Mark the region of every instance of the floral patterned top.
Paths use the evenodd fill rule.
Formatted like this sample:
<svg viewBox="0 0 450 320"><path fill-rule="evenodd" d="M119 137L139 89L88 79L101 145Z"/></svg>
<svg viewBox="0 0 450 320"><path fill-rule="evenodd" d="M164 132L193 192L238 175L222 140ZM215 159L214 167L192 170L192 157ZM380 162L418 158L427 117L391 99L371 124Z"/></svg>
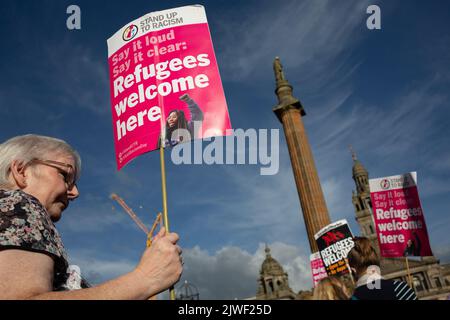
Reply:
<svg viewBox="0 0 450 320"><path fill-rule="evenodd" d="M53 291L67 290L66 283L68 276L67 270L68 268L67 255L60 236L49 216L46 210L36 198L20 190L0 190L0 250L11 249L18 249L42 253L48 255L53 258L55 262L53 285Z"/></svg>

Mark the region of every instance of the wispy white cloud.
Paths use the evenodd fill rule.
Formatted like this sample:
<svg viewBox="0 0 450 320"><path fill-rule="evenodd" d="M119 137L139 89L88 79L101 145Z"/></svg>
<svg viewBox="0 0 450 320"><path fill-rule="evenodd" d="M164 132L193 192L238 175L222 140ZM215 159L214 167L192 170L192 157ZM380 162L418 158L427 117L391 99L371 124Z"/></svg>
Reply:
<svg viewBox="0 0 450 320"><path fill-rule="evenodd" d="M63 217L59 223L58 221L58 226L63 232L74 233L101 233L111 226L121 224L125 224L127 218L124 213L120 212L114 207L114 203L107 197L103 197L92 194L84 194L82 203L72 203L67 210L63 213Z"/></svg>
<svg viewBox="0 0 450 320"><path fill-rule="evenodd" d="M351 194L348 189L342 187L342 182L336 177L330 177L322 182L322 187L326 201L329 212L330 218L333 222L344 218L349 221L353 220L355 215L351 202ZM350 176L348 173L347 178L348 182L352 181Z"/></svg>
<svg viewBox="0 0 450 320"><path fill-rule="evenodd" d="M233 234L233 238L227 237L230 243L239 243L248 239L253 239L248 243L253 247L258 241L272 241L278 238L278 235L283 235L283 239L298 239L298 235L304 235L304 226L301 215L300 206L290 163L280 164L280 172L273 176L262 176L254 173L260 169L256 167L251 168L240 166L224 166L219 169L220 174L227 177L226 187L218 187L216 179L199 185L192 181L192 187L188 187L191 197L177 200L177 207L193 206L203 213L201 215L191 214L190 218L184 226L189 228L189 233L203 232L205 230L213 230L219 234Z"/></svg>
<svg viewBox="0 0 450 320"><path fill-rule="evenodd" d="M440 245L442 246L438 246L435 248L433 250L434 255L440 259L441 263L446 263L446 264L450 263L450 246L445 246Z"/></svg>
<svg viewBox="0 0 450 320"><path fill-rule="evenodd" d="M22 113L31 112L35 115L41 116L46 123L51 123L67 114L71 113L75 110L87 110L97 115L107 115L110 109L108 91L108 73L106 58L102 59L98 58L90 48L74 43L70 38L64 38L60 41L36 45L40 50L34 51L34 59L40 63L30 65L30 61L22 57L21 62L28 73L20 79L5 85L0 99L3 113L13 113L20 109ZM47 91L40 90L41 87L49 88Z"/></svg>
<svg viewBox="0 0 450 320"><path fill-rule="evenodd" d="M436 152L431 151L430 154L430 158L428 163L429 167L437 172L449 172L450 170L450 153L446 150L442 150L438 158L434 157L435 154L436 156Z"/></svg>
<svg viewBox="0 0 450 320"><path fill-rule="evenodd" d="M224 21L216 20L220 42L218 44L221 60L221 65L226 77L237 80L245 79L256 74L261 66L265 66L272 61L275 56L280 56L284 62L292 68L301 68L310 79L319 77L323 80L336 72L339 64L331 63L358 39L355 33L365 20L365 11L368 1L346 1L337 6L331 1L283 1L282 3L266 2L259 4L257 8L245 8L243 12L223 15Z"/></svg>
<svg viewBox="0 0 450 320"><path fill-rule="evenodd" d="M321 173L326 180L340 175L344 163L349 163L348 145L352 144L357 153L365 158L379 159L376 169L384 167L390 163L404 162L403 155L407 153L418 155L418 150L426 150L433 146L429 143L439 131L441 119L437 112L445 103L447 96L433 91L436 81L424 81L406 89L393 96L392 101L380 106L369 102L365 103L359 100L346 102L347 107L331 113L325 118L315 113L304 119L307 126L312 123L308 134L311 138L314 154ZM423 153L418 157L409 160L410 165L425 167L432 164L440 163L440 166L445 166L445 150L440 149L433 152ZM444 156L443 161L435 161L442 152Z"/></svg>
<svg viewBox="0 0 450 320"><path fill-rule="evenodd" d="M354 103L350 111L336 112L321 121L321 125L313 127L315 140L319 141L318 148L319 153L327 154L334 148L342 148L344 143L354 140L358 150L370 150L375 154L400 154L414 146L422 144L430 138L434 131L434 123L437 119L434 112L445 100L443 96L430 93L430 86L420 86L405 91L403 96L397 95L388 106L377 106L369 102L367 104ZM365 139L360 139L362 134Z"/></svg>
<svg viewBox="0 0 450 320"><path fill-rule="evenodd" d="M440 177L439 175L433 176L426 176L424 177L418 176L418 188L421 196L426 197L447 194L450 192L450 186L446 177Z"/></svg>
<svg viewBox="0 0 450 320"><path fill-rule="evenodd" d="M75 44L67 38L56 45L45 47L45 55L47 58L48 67L53 73L42 75L41 81L45 81L57 92L54 102L69 107L86 109L98 115L107 115L110 109L109 105L108 86L108 71L106 62L106 58L101 59L97 58L89 48ZM64 60L60 61L63 56Z"/></svg>

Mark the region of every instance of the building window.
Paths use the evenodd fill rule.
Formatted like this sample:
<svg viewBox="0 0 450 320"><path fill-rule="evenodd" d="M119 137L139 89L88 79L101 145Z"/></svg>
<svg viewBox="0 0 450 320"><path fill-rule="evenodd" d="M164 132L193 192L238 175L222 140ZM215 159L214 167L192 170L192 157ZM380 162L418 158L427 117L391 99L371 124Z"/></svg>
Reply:
<svg viewBox="0 0 450 320"><path fill-rule="evenodd" d="M274 291L274 288L272 280L269 280L268 283L268 288L267 293L270 295L272 295Z"/></svg>
<svg viewBox="0 0 450 320"><path fill-rule="evenodd" d="M413 277L413 282L415 290L419 291L423 291L423 289L420 279L417 277Z"/></svg>
<svg viewBox="0 0 450 320"><path fill-rule="evenodd" d="M435 287L440 288L442 288L442 283L439 277L435 277L433 278L435 286Z"/></svg>
<svg viewBox="0 0 450 320"><path fill-rule="evenodd" d="M426 283L424 278L422 274L417 274L413 276L413 280L414 286L417 291L421 291L428 290L428 286Z"/></svg>
<svg viewBox="0 0 450 320"><path fill-rule="evenodd" d="M362 211L365 207L364 206L364 204L361 200L360 198L360 206Z"/></svg>

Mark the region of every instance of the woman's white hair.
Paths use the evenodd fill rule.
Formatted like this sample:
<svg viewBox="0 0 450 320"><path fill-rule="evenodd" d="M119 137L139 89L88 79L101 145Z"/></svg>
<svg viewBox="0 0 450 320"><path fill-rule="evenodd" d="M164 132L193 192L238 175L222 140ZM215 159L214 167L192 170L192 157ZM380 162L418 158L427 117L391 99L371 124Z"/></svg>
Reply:
<svg viewBox="0 0 450 320"><path fill-rule="evenodd" d="M0 187L6 188L10 188L10 184L9 177L11 165L14 160L19 160L23 165L34 159L49 160L48 156L69 156L73 158L75 165L75 171L76 179L78 179L81 171L81 160L78 152L67 143L60 139L44 136L31 134L14 137L1 144L0 145Z"/></svg>

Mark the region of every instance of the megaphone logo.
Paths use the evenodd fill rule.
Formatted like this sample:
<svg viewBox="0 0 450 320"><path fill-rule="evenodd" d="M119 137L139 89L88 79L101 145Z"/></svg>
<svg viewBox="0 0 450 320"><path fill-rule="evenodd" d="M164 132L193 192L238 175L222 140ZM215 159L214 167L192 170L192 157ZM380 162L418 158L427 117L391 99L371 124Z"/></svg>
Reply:
<svg viewBox="0 0 450 320"><path fill-rule="evenodd" d="M136 25L132 24L131 23L124 31L122 37L124 41L128 41L132 39L136 36L138 32L138 28Z"/></svg>
<svg viewBox="0 0 450 320"><path fill-rule="evenodd" d="M386 190L390 188L390 183L388 179L383 179L380 181L380 185L383 190Z"/></svg>

